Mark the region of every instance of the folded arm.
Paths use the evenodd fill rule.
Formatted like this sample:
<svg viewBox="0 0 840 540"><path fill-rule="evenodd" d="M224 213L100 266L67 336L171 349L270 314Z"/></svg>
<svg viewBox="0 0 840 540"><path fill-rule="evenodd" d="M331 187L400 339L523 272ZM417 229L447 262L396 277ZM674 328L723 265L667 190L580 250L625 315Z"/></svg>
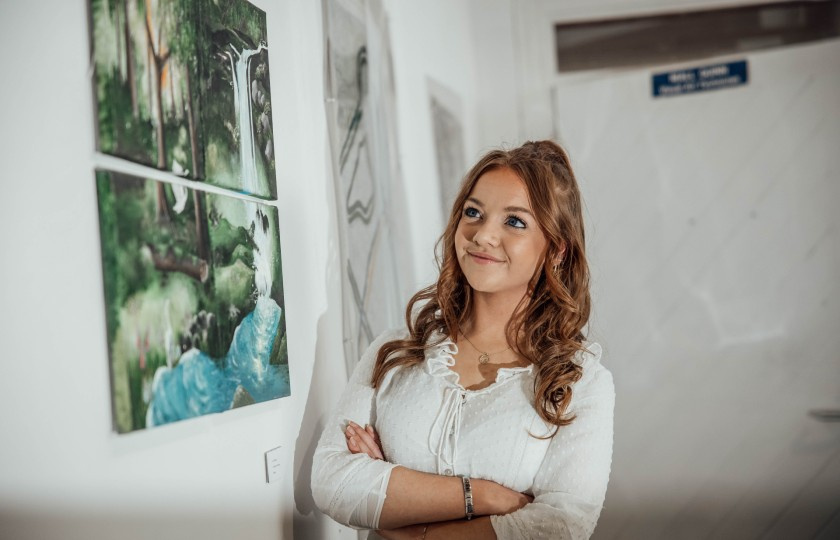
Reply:
<svg viewBox="0 0 840 540"><path fill-rule="evenodd" d="M381 513L379 526L384 537L396 539L413 538L424 533L426 539L454 537L469 539L491 539L495 536L488 516L506 514L514 511L529 503L533 498L488 480L472 479L471 486L474 503L474 514L481 517L468 521L464 520L466 511L463 482L459 477L447 476L425 473L399 466L393 469L387 488L387 497ZM384 459L377 433L371 425L363 427L351 422L346 431L347 447L353 453L362 453L373 459Z"/></svg>
<svg viewBox="0 0 840 540"><path fill-rule="evenodd" d="M374 528L378 522L387 483L394 465L382 460L374 460L363 454L352 454L346 447L344 431L350 419L360 423L373 423L374 390L370 383L376 353L383 343L398 336L397 332L386 332L371 344L358 363L333 412L328 416L325 427L314 454L311 485L314 500L319 509L340 523L357 528Z"/></svg>
<svg viewBox="0 0 840 540"><path fill-rule="evenodd" d="M463 519L465 512L463 488L460 478L425 473L388 463L381 453L351 452L344 431L353 424L361 432L365 431L358 424L372 424L375 392L370 383L376 353L382 344L399 334L390 331L374 341L362 357L344 391L335 411L329 418L314 455L311 487L316 505L335 520L352 527L394 529L413 524ZM493 482L484 480L473 480L476 515L486 515L509 512L529 502L527 497Z"/></svg>
<svg viewBox="0 0 840 540"><path fill-rule="evenodd" d="M593 532L602 508L610 473L613 441L613 414L615 395L612 377L609 371L599 366L588 378L574 389L578 393L570 409L577 416L573 423L561 429L552 440L534 481L533 492L535 497L532 503L506 515L493 516L490 520L497 537L507 539L551 538L558 539L588 539Z"/></svg>

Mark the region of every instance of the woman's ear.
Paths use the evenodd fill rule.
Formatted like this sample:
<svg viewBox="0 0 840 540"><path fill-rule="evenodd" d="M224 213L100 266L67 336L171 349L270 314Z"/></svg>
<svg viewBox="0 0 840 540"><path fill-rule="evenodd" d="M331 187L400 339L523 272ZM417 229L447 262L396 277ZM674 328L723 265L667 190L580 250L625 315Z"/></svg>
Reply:
<svg viewBox="0 0 840 540"><path fill-rule="evenodd" d="M552 265L556 267L562 264L565 258L566 254L566 245L564 241L561 246L558 252L555 256L553 262L552 260Z"/></svg>

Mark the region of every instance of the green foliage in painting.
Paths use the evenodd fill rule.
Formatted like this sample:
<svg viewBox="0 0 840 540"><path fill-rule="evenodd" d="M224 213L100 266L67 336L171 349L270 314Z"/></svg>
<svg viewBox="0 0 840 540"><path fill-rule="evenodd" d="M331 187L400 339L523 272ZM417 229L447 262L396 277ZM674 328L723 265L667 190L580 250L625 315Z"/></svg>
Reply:
<svg viewBox="0 0 840 540"><path fill-rule="evenodd" d="M146 427L155 398L156 373L176 370L183 358L200 356L205 369L236 382L227 362L245 362L235 354L243 345L234 343L234 335L244 327L247 320L269 310L262 332L272 331L270 350L247 352L247 356L265 354L265 365L284 366L284 371L275 371L288 388L288 363L283 302L275 290L259 292L255 268L268 266L270 283L282 279L279 251L273 249L277 244L276 212L272 208L117 173L98 171L96 181L99 200L102 258L112 382L115 427L120 433ZM239 406L255 398L244 387L236 391ZM207 246L202 246L201 223L208 223ZM275 383L270 398L284 395ZM159 207L161 200L170 211L164 213ZM233 393L229 402L221 404L228 409L233 401ZM264 233L260 241L255 233ZM254 259L259 254L262 265ZM258 309L260 296L264 305Z"/></svg>
<svg viewBox="0 0 840 540"><path fill-rule="evenodd" d="M91 0L91 6L98 130L98 148L102 151L191 178L265 197L275 198L275 165L265 13L244 0ZM243 153L255 158L253 178L242 178L240 163Z"/></svg>

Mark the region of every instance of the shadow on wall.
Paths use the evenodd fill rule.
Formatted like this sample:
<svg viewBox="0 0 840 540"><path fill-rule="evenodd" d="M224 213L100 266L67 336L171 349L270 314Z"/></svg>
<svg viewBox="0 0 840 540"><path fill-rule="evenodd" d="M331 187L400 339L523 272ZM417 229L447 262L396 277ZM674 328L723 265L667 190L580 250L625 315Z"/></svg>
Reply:
<svg viewBox="0 0 840 540"><path fill-rule="evenodd" d="M329 330L326 322L328 310L319 319L316 339L315 360L313 367L312 379L294 455L294 485L295 511L293 520L294 538L329 538L328 528L335 529L336 525L316 507L311 490L311 477L314 452L324 427L324 418L330 411L318 396L330 396L330 385L325 358L328 352L323 349L329 338Z"/></svg>
<svg viewBox="0 0 840 540"><path fill-rule="evenodd" d="M334 201L329 197L330 216L325 281L327 305L318 319L312 374L300 430L295 446L293 466L294 510L292 519L294 539L325 539L338 538L342 531L351 532L351 537L355 537L355 532L333 521L319 510L315 504L311 489L311 480L314 452L324 427L325 419L336 403L348 379L345 367L341 302L341 266L337 236L338 230ZM333 191L332 178L326 180L326 193ZM327 164L331 158L327 153L325 157Z"/></svg>

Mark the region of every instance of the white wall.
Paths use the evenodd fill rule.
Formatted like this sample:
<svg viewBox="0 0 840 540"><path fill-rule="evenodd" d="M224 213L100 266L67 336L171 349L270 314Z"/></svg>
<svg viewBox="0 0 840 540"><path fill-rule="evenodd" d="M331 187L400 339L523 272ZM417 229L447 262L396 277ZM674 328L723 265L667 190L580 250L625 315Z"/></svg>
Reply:
<svg viewBox="0 0 840 540"><path fill-rule="evenodd" d="M808 409L837 408L840 400L837 324L840 319L837 278L840 273L838 158L840 111L835 104L840 88L840 40L747 54L751 79L746 86L691 95L651 99L650 68L566 78L558 83L559 132L576 165L588 211L589 254L592 260L594 311L589 333L603 343L617 383L615 465L598 538L680 538L696 535L720 538L817 538L840 507L840 426L816 423Z"/></svg>
<svg viewBox="0 0 840 540"><path fill-rule="evenodd" d="M278 171L278 197L287 308L292 396L278 400L122 436L112 434L94 166L103 160L95 156L86 1L0 2L0 8L0 65L6 75L0 93L0 244L4 253L0 283L0 324L3 346L0 387L0 538L256 538L347 538L349 533L315 511L308 486L312 452L325 415L346 377L342 355L340 274L332 182L328 175L324 110L321 2L253 0L267 12ZM420 282L433 279L432 245L440 232L431 123L425 79L429 75L468 97L474 92L468 14L464 3L386 1L391 16L403 166L411 208L410 219ZM285 449L288 466L282 482L264 483L263 452L278 445ZM467 112L467 149L474 149L473 112Z"/></svg>
<svg viewBox="0 0 840 540"><path fill-rule="evenodd" d="M2 283L3 375L0 379L0 429L4 441L0 453L0 536L7 538L134 538L190 536L272 538L292 536L293 458L315 359L325 360L341 354L337 281L328 271L336 266L328 257L335 239L328 203L332 193L326 174L319 7L315 2L255 2L268 12L274 104L279 169L278 192L287 306L292 397L119 437L112 433L97 214L93 169L95 165L92 96L89 76L86 1L3 4L0 62L9 78L2 88L2 191L0 217L4 256ZM288 464L283 481L269 485L264 482L263 452L279 445L285 448Z"/></svg>
<svg viewBox="0 0 840 540"><path fill-rule="evenodd" d="M552 121L552 100L550 88L554 83L556 63L554 57L554 23L583 21L728 7L784 0L563 0L470 0L473 29L476 68L477 144L480 149L506 144L514 146L524 141L551 138L555 133Z"/></svg>
<svg viewBox="0 0 840 540"><path fill-rule="evenodd" d="M474 100L476 105L477 145L482 152L500 146L515 147L531 134L521 132L519 115L520 101L519 61L517 54L514 22L518 16L518 10L513 0L470 0L470 6L473 22L473 45L475 52L476 91Z"/></svg>
<svg viewBox="0 0 840 540"><path fill-rule="evenodd" d="M465 105L464 131L468 168L478 158L476 120L474 59L478 54L474 53L472 35L473 21L468 2L440 0L426 1L386 0L385 5L391 15L391 25L398 105L398 126L402 163L413 233L411 240L415 251L416 288L427 285L437 278L433 256L433 247L443 228L443 218L440 211L439 192L435 151L427 81L429 77L460 95Z"/></svg>

